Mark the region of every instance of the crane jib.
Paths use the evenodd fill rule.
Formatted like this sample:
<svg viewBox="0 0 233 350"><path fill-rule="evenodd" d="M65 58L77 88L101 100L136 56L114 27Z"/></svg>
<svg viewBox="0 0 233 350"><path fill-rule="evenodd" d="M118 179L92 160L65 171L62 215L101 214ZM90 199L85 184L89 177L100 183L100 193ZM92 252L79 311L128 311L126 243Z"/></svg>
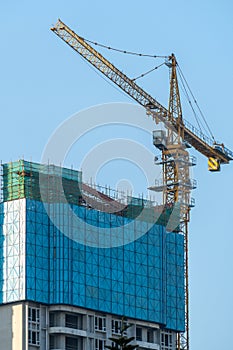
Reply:
<svg viewBox="0 0 233 350"><path fill-rule="evenodd" d="M177 124L177 119L169 115L168 109L163 106L149 94L117 68L90 45L81 37L73 31L59 19L55 26L51 30L90 63L103 74L119 87L128 95L144 107L150 110L151 114L156 116L155 118L159 120L169 127L169 126L173 126L177 131L180 127L183 131L184 140L188 142L192 146L205 156L218 158L221 163L226 164L233 159L233 152L228 149L222 144L215 145L207 136L202 133L189 123L182 120L182 124Z"/></svg>

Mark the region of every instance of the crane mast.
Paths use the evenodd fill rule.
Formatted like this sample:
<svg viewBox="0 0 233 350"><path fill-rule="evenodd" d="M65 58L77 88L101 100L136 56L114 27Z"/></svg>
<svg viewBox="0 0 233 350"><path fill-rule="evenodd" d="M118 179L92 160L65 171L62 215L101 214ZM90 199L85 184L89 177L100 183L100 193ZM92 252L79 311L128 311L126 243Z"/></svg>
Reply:
<svg viewBox="0 0 233 350"><path fill-rule="evenodd" d="M184 133L181 103L176 68L177 63L174 54L169 57L170 63L170 88L169 105L168 109L171 120L177 120L177 128L167 128L167 144L162 151L163 182L164 190L163 188L164 204L174 207L178 202L179 206L180 218L179 230L184 236L184 253L185 295L185 333L177 333L177 350L189 350L189 286L188 263L188 224L190 215L189 215L192 204L190 197L191 190L195 188L195 187L190 178L189 167L195 165L194 160L189 155L184 142Z"/></svg>
<svg viewBox="0 0 233 350"><path fill-rule="evenodd" d="M83 39L59 19L56 24L51 30L97 69L124 91L128 95L141 105L146 108L148 114L157 122L162 122L166 128L166 133L162 130L153 132L153 144L163 152L161 158L156 163L161 165L163 169L163 177L162 182L158 181L148 189L152 190L162 192L164 205L174 207L178 206L180 215L179 227L175 229L182 233L184 237L185 265L185 333L177 333L177 350L189 350L189 295L188 272L188 226L190 209L193 205L193 201L190 197L191 190L196 187L196 183L190 179L189 168L195 164L195 159L188 154L187 145L191 145L202 154L209 158L209 164L216 164L216 170L219 170L220 164L228 164L233 158L233 153L222 144L212 142L203 134L199 132L190 124L183 119L176 69L177 63L174 53L169 58L167 64L170 69L170 93L168 109L161 105L158 101L145 91L131 79L123 73Z"/></svg>

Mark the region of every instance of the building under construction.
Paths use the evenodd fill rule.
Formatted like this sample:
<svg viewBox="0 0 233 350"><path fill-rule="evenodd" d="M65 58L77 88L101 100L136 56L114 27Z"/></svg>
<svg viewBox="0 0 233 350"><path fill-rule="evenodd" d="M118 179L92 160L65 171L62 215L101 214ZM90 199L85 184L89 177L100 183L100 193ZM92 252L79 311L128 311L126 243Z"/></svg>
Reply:
<svg viewBox="0 0 233 350"><path fill-rule="evenodd" d="M183 118L177 75L178 70L186 94L190 89L177 62L175 55L163 56L165 65L169 68L170 82L169 104L167 109L137 84L134 80L127 76L90 45L90 43L101 47L139 56L148 56L116 49L85 39L77 34L59 19L52 31L83 58L129 96L146 109L147 113L157 124L161 123L164 129L153 131L153 144L162 154L154 160L162 169L162 178L148 189L163 193L162 205L155 205L153 201L120 194L116 191L83 183L81 172L52 165L37 164L23 160L2 165L2 187L0 249L0 309L2 321L0 325L0 341L5 350L48 350L104 350L106 346L111 346L111 337L120 337L123 323L127 322L130 326L124 335L130 337L138 349L177 350L189 350L189 294L188 271L188 225L190 217L190 208L195 204L190 196L197 183L190 178L190 167L195 165L195 159L189 155L188 149L193 147L208 159L208 170L218 172L222 166L233 160L233 153L221 142L216 141L199 107L199 111L210 133L211 139ZM158 68L158 66L139 77L141 77Z"/></svg>
<svg viewBox="0 0 233 350"><path fill-rule="evenodd" d="M111 345L110 337L119 335L123 315L132 326L128 330L128 336L133 336L140 349L176 350L177 333L185 331L184 245L184 238L179 229L168 232L166 228L172 213L172 208L160 207L145 199L132 197L120 198L117 192L84 184L81 172L52 165L43 165L20 160L2 165L2 191L1 214L0 249L0 341L5 350L55 349L60 350L104 350L106 345Z"/></svg>

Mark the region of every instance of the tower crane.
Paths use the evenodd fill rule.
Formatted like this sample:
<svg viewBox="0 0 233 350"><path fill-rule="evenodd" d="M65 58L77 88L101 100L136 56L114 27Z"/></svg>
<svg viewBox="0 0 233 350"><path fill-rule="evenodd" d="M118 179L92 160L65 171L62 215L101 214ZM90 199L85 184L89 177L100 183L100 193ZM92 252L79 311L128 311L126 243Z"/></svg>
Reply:
<svg viewBox="0 0 233 350"><path fill-rule="evenodd" d="M171 54L168 58L167 64L171 70L170 81L170 90L169 105L167 109L131 79L117 68L95 49L83 38L77 34L59 19L55 26L51 30L59 37L104 75L124 91L129 96L146 109L148 115L150 115L156 123L160 122L164 124L166 128L166 132L163 130L157 130L153 132L153 144L162 151L162 157L156 162L162 166L163 172L163 178L161 182L156 182L154 186L149 187L150 190L163 192L163 203L167 206L175 206L179 205L179 210L180 214L178 231L184 235L185 267L185 331L182 333L177 333L177 350L189 350L189 299L188 266L188 224L190 217L190 208L194 205L190 196L190 191L196 187L196 183L190 179L189 170L190 166L195 165L195 161L189 154L187 149L191 146L208 158L208 169L211 171L219 171L222 164L228 164L233 158L233 152L226 148L223 143L212 142L204 134L200 132L183 118L177 76L177 61L175 55Z"/></svg>

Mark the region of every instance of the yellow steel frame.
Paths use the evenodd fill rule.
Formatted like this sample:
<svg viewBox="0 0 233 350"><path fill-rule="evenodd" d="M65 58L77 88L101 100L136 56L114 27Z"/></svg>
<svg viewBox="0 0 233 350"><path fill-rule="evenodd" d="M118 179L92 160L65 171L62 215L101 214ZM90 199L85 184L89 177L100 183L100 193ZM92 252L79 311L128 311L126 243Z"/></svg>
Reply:
<svg viewBox="0 0 233 350"><path fill-rule="evenodd" d="M177 119L177 128L168 128L167 148L162 151L163 165L163 173L165 189L164 194L164 203L172 206L176 203L180 203L180 223L179 230L184 236L185 268L185 333L177 333L177 350L189 350L189 293L188 282L189 278L188 273L188 228L190 205L190 196L191 184L189 170L190 163L189 160L189 155L184 144L183 145L184 133L182 115L182 110L176 70L177 61L173 53L169 58L171 62L170 66L171 68L170 81L169 114L171 120Z"/></svg>

